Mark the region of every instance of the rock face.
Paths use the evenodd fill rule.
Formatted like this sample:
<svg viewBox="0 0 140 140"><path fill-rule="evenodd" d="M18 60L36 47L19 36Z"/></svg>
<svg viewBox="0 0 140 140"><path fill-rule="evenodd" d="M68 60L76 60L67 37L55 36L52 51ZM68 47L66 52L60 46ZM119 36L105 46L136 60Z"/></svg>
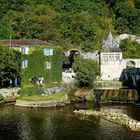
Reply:
<svg viewBox="0 0 140 140"><path fill-rule="evenodd" d="M59 99L61 100L56 100L42 101L29 101L17 100L15 104L15 105L23 107L52 107L59 106L63 106L70 103L71 102L67 99Z"/></svg>
<svg viewBox="0 0 140 140"><path fill-rule="evenodd" d="M126 39L131 39L131 40L136 42L139 43L140 43L140 37L139 37L135 35L126 34L123 34L119 35L115 38L118 43L122 42L120 41L125 39L128 38Z"/></svg>
<svg viewBox="0 0 140 140"><path fill-rule="evenodd" d="M18 94L18 91L21 89L19 88L4 88L0 89L0 94L4 97L16 96L20 96Z"/></svg>
<svg viewBox="0 0 140 140"><path fill-rule="evenodd" d="M121 125L123 125L127 127L132 131L135 131L140 132L140 122L130 118L130 117L125 114L118 113L112 112L114 113L109 112L111 113L107 112L100 111L90 110L74 110L73 112L76 114L80 114L85 115L92 116L92 115L98 118L102 118L109 121L120 124Z"/></svg>

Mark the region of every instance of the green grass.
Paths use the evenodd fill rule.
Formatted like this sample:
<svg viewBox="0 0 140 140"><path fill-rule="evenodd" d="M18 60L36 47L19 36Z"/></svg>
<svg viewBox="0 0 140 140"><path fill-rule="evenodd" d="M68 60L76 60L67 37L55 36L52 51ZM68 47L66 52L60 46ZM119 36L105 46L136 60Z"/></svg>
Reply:
<svg viewBox="0 0 140 140"><path fill-rule="evenodd" d="M60 91L62 92L51 94L53 95L46 96L38 95L26 96L22 96L19 98L20 100L29 101L44 101L53 100L64 99L66 97L67 93L67 91Z"/></svg>

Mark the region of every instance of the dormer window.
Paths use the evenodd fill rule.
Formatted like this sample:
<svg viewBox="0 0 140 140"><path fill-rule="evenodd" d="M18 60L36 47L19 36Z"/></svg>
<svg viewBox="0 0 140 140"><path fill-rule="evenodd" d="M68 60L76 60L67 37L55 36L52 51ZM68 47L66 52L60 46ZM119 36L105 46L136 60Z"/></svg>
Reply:
<svg viewBox="0 0 140 140"><path fill-rule="evenodd" d="M21 54L28 54L29 48L27 47L21 47Z"/></svg>
<svg viewBox="0 0 140 140"><path fill-rule="evenodd" d="M48 56L52 56L53 54L53 49L51 48L44 48L44 55Z"/></svg>

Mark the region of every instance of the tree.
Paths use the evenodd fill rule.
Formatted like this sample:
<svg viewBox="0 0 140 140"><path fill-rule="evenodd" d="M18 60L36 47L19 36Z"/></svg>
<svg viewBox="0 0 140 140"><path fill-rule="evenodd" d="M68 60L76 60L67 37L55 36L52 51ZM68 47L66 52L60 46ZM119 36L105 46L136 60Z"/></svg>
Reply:
<svg viewBox="0 0 140 140"><path fill-rule="evenodd" d="M123 53L123 57L126 58L139 58L140 54L139 47L140 49L140 44L136 43L138 42L131 41L130 39L126 39L122 41L121 42L120 47Z"/></svg>
<svg viewBox="0 0 140 140"><path fill-rule="evenodd" d="M97 62L98 61L87 59L83 59L82 57L78 56L77 57L76 56L72 67L77 76L77 83L78 87L92 87L94 85L94 81L95 81L97 75L99 75L99 66Z"/></svg>
<svg viewBox="0 0 140 140"><path fill-rule="evenodd" d="M124 33L122 32L131 33L139 33L140 30L139 25L140 18L139 17L140 10L136 8L133 2L131 1L128 1L124 2L118 2L115 7L114 10L115 18L114 23L115 27L119 33Z"/></svg>
<svg viewBox="0 0 140 140"><path fill-rule="evenodd" d="M20 53L16 52L16 51L5 46L0 46L0 87L1 87L5 85L5 86L9 86L9 82L10 80L14 81L16 79L14 78L19 78L20 76L21 59Z"/></svg>

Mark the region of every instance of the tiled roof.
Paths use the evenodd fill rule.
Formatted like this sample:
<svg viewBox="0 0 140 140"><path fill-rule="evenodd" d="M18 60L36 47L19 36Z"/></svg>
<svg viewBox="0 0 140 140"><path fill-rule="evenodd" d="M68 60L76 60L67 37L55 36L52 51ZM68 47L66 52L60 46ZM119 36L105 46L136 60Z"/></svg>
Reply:
<svg viewBox="0 0 140 140"><path fill-rule="evenodd" d="M45 45L54 46L54 45L49 43L46 41L44 41L36 39L12 39L11 42L11 46L15 46L13 47L19 46L21 46L24 45L22 46L27 45ZM5 45L10 46L10 40L0 40L0 45Z"/></svg>
<svg viewBox="0 0 140 140"><path fill-rule="evenodd" d="M117 43L112 35L112 33L110 32L108 37L104 43L102 47L102 52L121 52L121 49L119 48L119 44Z"/></svg>

